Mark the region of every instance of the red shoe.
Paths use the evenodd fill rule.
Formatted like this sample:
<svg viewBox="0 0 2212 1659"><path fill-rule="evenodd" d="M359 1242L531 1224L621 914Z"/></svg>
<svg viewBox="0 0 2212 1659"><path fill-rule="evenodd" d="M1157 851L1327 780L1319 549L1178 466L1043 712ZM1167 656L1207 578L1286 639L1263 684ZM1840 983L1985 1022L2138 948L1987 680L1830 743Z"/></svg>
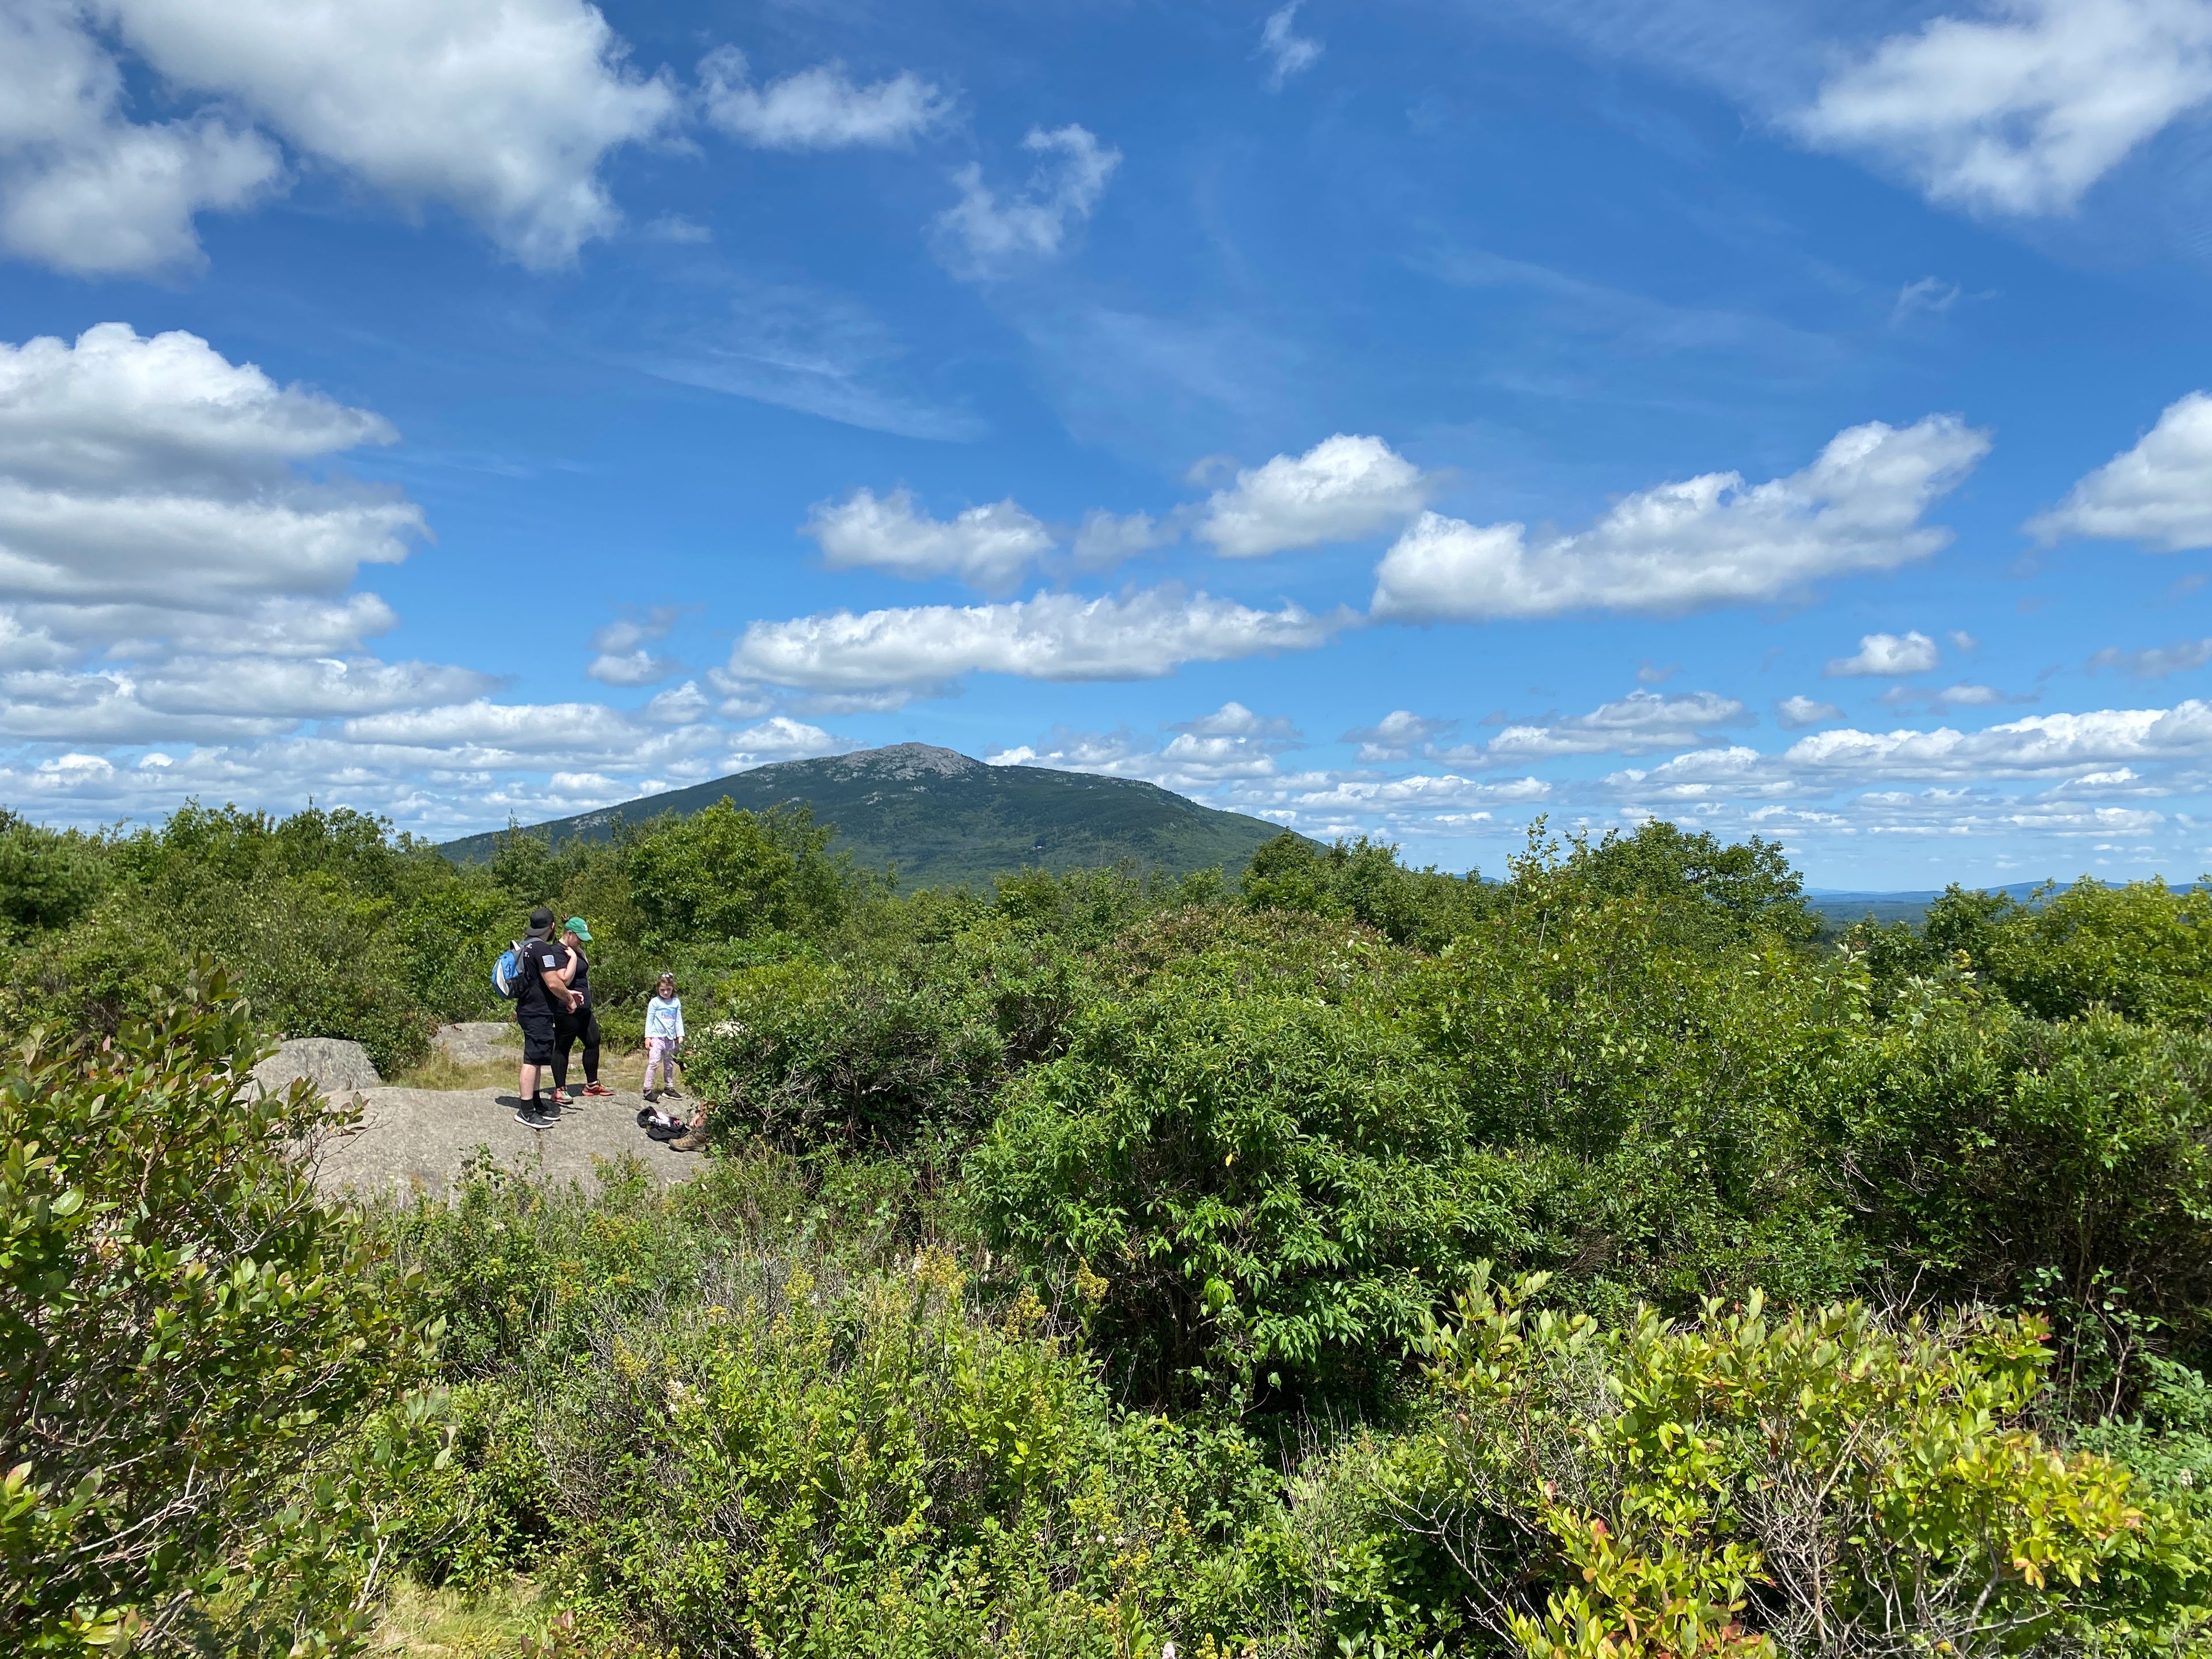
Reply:
<svg viewBox="0 0 2212 1659"><path fill-rule="evenodd" d="M592 1081L586 1084L581 1091L583 1095L590 1097L605 1097L612 1094L612 1091L597 1081Z"/></svg>
<svg viewBox="0 0 2212 1659"><path fill-rule="evenodd" d="M557 1087L552 1091L551 1097L552 1103L556 1106L564 1107L572 1103L572 1098L565 1090Z"/></svg>

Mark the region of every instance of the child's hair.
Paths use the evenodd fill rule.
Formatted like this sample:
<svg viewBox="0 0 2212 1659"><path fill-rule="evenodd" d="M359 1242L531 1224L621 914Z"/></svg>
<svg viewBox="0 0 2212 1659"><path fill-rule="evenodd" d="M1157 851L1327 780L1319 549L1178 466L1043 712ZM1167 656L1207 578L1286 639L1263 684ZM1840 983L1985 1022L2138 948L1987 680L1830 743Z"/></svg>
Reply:
<svg viewBox="0 0 2212 1659"><path fill-rule="evenodd" d="M672 972L663 972L658 977L656 983L656 991L660 985L667 985L672 989L675 984L675 977Z"/></svg>

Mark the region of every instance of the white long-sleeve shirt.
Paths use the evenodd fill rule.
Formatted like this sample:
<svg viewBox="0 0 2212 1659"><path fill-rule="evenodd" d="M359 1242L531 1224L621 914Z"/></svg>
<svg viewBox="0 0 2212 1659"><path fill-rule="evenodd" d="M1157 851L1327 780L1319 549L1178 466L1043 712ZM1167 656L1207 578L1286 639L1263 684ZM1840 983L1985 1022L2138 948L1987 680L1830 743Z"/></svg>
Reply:
<svg viewBox="0 0 2212 1659"><path fill-rule="evenodd" d="M656 994L649 998L646 1018L645 1034L647 1038L659 1038L680 1042L684 1038L684 1026L680 997L664 999Z"/></svg>

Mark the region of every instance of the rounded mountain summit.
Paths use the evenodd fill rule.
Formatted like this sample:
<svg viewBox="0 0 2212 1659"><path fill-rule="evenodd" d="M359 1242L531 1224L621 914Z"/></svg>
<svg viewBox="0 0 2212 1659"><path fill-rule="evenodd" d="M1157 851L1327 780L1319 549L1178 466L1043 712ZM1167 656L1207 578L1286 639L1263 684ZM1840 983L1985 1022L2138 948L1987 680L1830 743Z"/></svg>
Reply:
<svg viewBox="0 0 2212 1659"><path fill-rule="evenodd" d="M605 841L623 823L637 824L667 813L690 815L725 799L751 811L803 805L837 832L831 846L864 868L896 866L902 887L981 884L1028 866L1058 870L1133 863L1176 876L1216 866L1233 878L1261 844L1283 832L1281 825L1202 805L1152 783L1026 765L990 765L944 747L908 743L837 757L770 764L690 787L526 828L559 845L574 839ZM441 849L457 860L477 862L492 855L496 831L455 840Z"/></svg>

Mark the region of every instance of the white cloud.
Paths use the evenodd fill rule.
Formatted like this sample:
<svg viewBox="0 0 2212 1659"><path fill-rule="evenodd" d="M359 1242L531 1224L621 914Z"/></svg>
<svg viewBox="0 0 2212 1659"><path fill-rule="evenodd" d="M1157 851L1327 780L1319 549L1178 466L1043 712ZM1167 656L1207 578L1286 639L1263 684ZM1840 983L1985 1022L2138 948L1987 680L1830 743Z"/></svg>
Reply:
<svg viewBox="0 0 2212 1659"><path fill-rule="evenodd" d="M711 702L695 680L686 680L680 685L661 691L647 702L643 713L646 719L659 725L684 725L704 720L710 712Z"/></svg>
<svg viewBox="0 0 2212 1659"><path fill-rule="evenodd" d="M1894 328L1906 328L1925 318L1939 318L1948 313L1962 295L1960 286L1930 276L1903 284L1892 309L1891 325Z"/></svg>
<svg viewBox="0 0 2212 1659"><path fill-rule="evenodd" d="M863 487L842 505L817 504L802 530L817 542L830 568L873 568L915 580L950 574L990 594L1012 590L1027 566L1052 550L1054 539L1044 526L1011 499L965 509L950 521L939 521L917 510L912 495L902 488L881 499Z"/></svg>
<svg viewBox="0 0 2212 1659"><path fill-rule="evenodd" d="M2197 0L2002 0L1985 18L1936 17L1915 32L1893 35L1829 80L1793 123L1809 141L1826 148L1871 153L1898 167L1936 202L2015 215L2063 214L2139 144L2212 95L2212 10Z"/></svg>
<svg viewBox="0 0 2212 1659"><path fill-rule="evenodd" d="M1348 730L1338 740L1358 744L1358 759L1370 763L1402 758L1454 732L1460 723L1455 720L1425 718L1403 709L1392 711L1372 726Z"/></svg>
<svg viewBox="0 0 2212 1659"><path fill-rule="evenodd" d="M1039 157L1039 164L1024 191L1004 201L983 183L981 166L970 163L952 175L962 198L935 221L940 253L955 274L977 281L1003 276L1026 264L1053 258L1060 252L1072 227L1088 220L1122 157L1079 125L1052 130L1032 128L1022 146Z"/></svg>
<svg viewBox="0 0 2212 1659"><path fill-rule="evenodd" d="M658 135L678 116L681 102L665 74L646 78L625 66L626 47L586 0L385 0L380 4L298 5L288 0L94 0L84 9L52 0L18 0L0 20L0 231L10 251L72 270L146 272L198 261L195 214L248 208L282 183L284 160L269 133L410 205L441 202L479 222L511 255L534 267L561 265L620 218L598 174L611 149ZM87 25L88 12L174 93L216 100L178 120L135 125L125 113L123 62Z"/></svg>
<svg viewBox="0 0 2212 1659"><path fill-rule="evenodd" d="M1424 505L1433 482L1377 437L1336 434L1300 456L1278 455L1259 468L1239 471L1232 486L1212 494L1194 532L1225 557L1253 557L1327 542L1352 540L1376 534L1402 522Z"/></svg>
<svg viewBox="0 0 2212 1659"><path fill-rule="evenodd" d="M1288 80L1310 68L1322 55L1325 47L1319 40L1294 33L1295 17L1304 0L1292 0L1268 16L1263 27L1260 53L1268 60L1270 88L1279 91Z"/></svg>
<svg viewBox="0 0 2212 1659"><path fill-rule="evenodd" d="M1057 729L1043 747L1025 744L998 750L987 758L996 765L1025 764L1146 780L1180 792L1202 794L1236 783L1249 784L1277 778L1279 755L1302 746L1304 741L1289 720L1261 715L1234 700L1209 714L1167 727L1175 735L1164 744L1153 744L1125 729L1109 734Z"/></svg>
<svg viewBox="0 0 2212 1659"><path fill-rule="evenodd" d="M1173 543L1180 533L1172 523L1162 523L1142 511L1118 516L1097 508L1087 513L1077 531L1073 545L1073 562L1078 568L1091 571L1109 570L1150 550Z"/></svg>
<svg viewBox="0 0 2212 1659"><path fill-rule="evenodd" d="M389 624L381 602L341 599L362 564L398 562L425 529L420 509L390 492L300 477L289 464L397 436L382 419L296 387L281 388L253 365L231 365L198 337L177 331L146 340L122 323L90 328L72 345L47 337L0 349L0 601L33 625L71 643L116 644L149 629L172 637L192 617L210 632L240 617L295 622L305 606L325 636Z"/></svg>
<svg viewBox="0 0 2212 1659"><path fill-rule="evenodd" d="M1879 701L1890 707L1920 707L1939 714L1956 708L1998 707L2013 702L2033 702L2033 697L2012 698L1996 688L1973 683L1962 683L1946 687L1925 690L1897 685L1884 692Z"/></svg>
<svg viewBox="0 0 2212 1659"><path fill-rule="evenodd" d="M1777 705L1778 721L1786 729L1802 729L1808 726L1838 720L1844 718L1843 711L1835 705L1802 695L1794 695L1780 701Z"/></svg>
<svg viewBox="0 0 2212 1659"><path fill-rule="evenodd" d="M802 758L845 751L855 746L848 740L838 738L820 727L779 715L732 734L729 743L733 752L748 760Z"/></svg>
<svg viewBox="0 0 2212 1659"><path fill-rule="evenodd" d="M1862 636L1859 651L1851 657L1830 659L1824 671L1829 677L1874 677L1909 675L1924 672L1938 665L1940 653L1932 637L1915 630L1901 635L1876 632Z"/></svg>
<svg viewBox="0 0 2212 1659"><path fill-rule="evenodd" d="M2041 775L2094 767L2212 755L2212 705L2192 699L2170 709L2108 710L2035 716L1966 733L1947 727L1930 732L1900 731L1881 734L1850 730L1825 732L1799 740L1781 757L1787 766L1805 770L1846 772L1853 777L1981 778Z"/></svg>
<svg viewBox="0 0 2212 1659"><path fill-rule="evenodd" d="M602 684L619 688L637 688L658 684L681 670L678 660L655 653L641 647L625 652L600 652L589 661L585 671L587 677Z"/></svg>
<svg viewBox="0 0 2212 1659"><path fill-rule="evenodd" d="M2212 546L2212 396L2193 391L2166 408L2154 427L2138 443L2077 482L2059 506L2030 521L2026 529L2046 545L2066 537L2139 542L2159 551L2173 551Z"/></svg>
<svg viewBox="0 0 2212 1659"><path fill-rule="evenodd" d="M1164 678L1185 662L1224 660L1318 646L1355 620L1344 611L1316 617L1291 604L1271 612L1167 586L1088 599L1073 594L1044 593L1023 601L967 607L936 605L854 613L846 611L749 626L732 653L728 672L734 676L817 692L936 691L977 671L1060 682Z"/></svg>
<svg viewBox="0 0 2212 1659"><path fill-rule="evenodd" d="M653 607L644 617L620 617L605 624L593 633L589 642L596 654L586 667L586 676L603 684L629 689L655 684L682 671L680 661L649 650L650 644L665 639L681 613L680 606Z"/></svg>
<svg viewBox="0 0 2212 1659"><path fill-rule="evenodd" d="M1952 539L1949 531L1919 522L1932 502L1959 483L1989 449L1989 438L1952 416L1930 416L1904 429L1874 422L1841 432L1805 471L1752 487L1735 472L1710 474L1627 495L1588 531L1530 542L1520 523L1480 526L1428 511L1399 538L1379 565L1372 611L1377 617L1408 621L1544 617L1588 609L1665 613L1776 598L1824 576L1890 568L1933 555Z"/></svg>
<svg viewBox="0 0 2212 1659"><path fill-rule="evenodd" d="M213 112L155 125L133 125L125 114L124 80L118 64L84 28L77 8L65 0L17 0L0 13L0 246L19 256L81 273L147 272L195 266L201 258L192 218L200 211L243 210L266 194L283 173L282 157L269 140Z"/></svg>
<svg viewBox="0 0 2212 1659"><path fill-rule="evenodd" d="M580 0L380 0L380 4L300 5L294 0L101 0L102 9L131 47L171 83L234 98L301 150L346 169L404 202L444 202L475 219L514 257L537 268L567 264L584 241L608 234L620 217L598 174L611 149L655 136L678 116L680 100L665 73L647 79L626 66L627 48L597 8Z"/></svg>
<svg viewBox="0 0 2212 1659"><path fill-rule="evenodd" d="M839 62L800 70L757 88L752 85L744 55L732 46L710 52L699 67L707 119L725 132L763 147L793 150L905 145L945 118L951 106L938 88L908 71L866 86L854 83Z"/></svg>
<svg viewBox="0 0 2212 1659"><path fill-rule="evenodd" d="M1439 757L1456 763L1514 764L1556 756L1641 753L1692 743L1709 732L1752 720L1743 702L1706 691L1671 696L1639 690L1583 715L1505 726L1487 744L1444 751Z"/></svg>
<svg viewBox="0 0 2212 1659"><path fill-rule="evenodd" d="M2109 647L2098 651L2089 660L2093 668L2110 668L2141 679L2159 679L2173 673L2201 668L2212 660L2212 639L2176 641L2166 647L2126 651Z"/></svg>

